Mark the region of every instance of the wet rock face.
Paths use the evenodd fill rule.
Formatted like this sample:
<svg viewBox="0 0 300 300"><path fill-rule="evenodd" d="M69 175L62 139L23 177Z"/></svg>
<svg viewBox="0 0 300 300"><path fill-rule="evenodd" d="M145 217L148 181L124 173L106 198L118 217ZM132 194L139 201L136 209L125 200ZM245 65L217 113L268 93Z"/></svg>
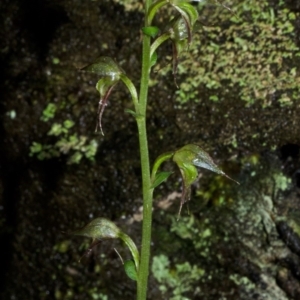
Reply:
<svg viewBox="0 0 300 300"><path fill-rule="evenodd" d="M136 126L133 119L124 113L124 108L131 108L128 94L120 84L112 95L103 117L104 137L94 135L97 107L99 99L94 86L98 78L93 75L81 73L76 70L101 55L109 55L118 61L129 77L138 84L139 71L141 13L137 10L128 10L114 1L39 1L29 2L3 0L0 5L2 40L0 86L3 93L1 100L0 182L1 200L0 206L1 242L3 253L0 257L1 273L1 294L3 299L100 299L106 295L111 299L134 299L135 284L126 279L119 260L113 249L115 245L125 258L127 254L118 243L101 243L90 258L77 262L89 242L71 238L67 233L85 224L95 217L106 217L123 226L139 245L140 223L127 226L123 220L137 211L141 204L140 193L140 172ZM297 299L299 292L297 284L299 264L297 230L289 220L298 218L284 210L288 206L291 212L300 208L291 206L298 198L296 192L280 202L273 201L272 192L255 187L255 198L251 193L253 186L249 183L243 192L237 192L239 201L222 214L204 206L204 211L196 210L195 215L201 224L205 216L217 236L235 236L224 244L213 238L210 244L211 257L206 260L193 253L192 261L216 272L209 275L217 281L198 281L208 300L223 295L232 295L238 299L266 299L264 295L280 299ZM287 119L297 120L299 107L286 108L272 107L264 111L257 105L249 108L229 97L222 103L213 103L205 101L178 106L175 102L175 89L172 76L167 75L162 79L154 73L159 83L149 91L149 142L152 161L161 153L192 142L205 144L207 151L215 150L212 156L218 155L220 161L232 155L243 156L246 152L261 151L267 147L284 145L287 141L297 145L299 140L299 127L288 124ZM89 139L96 138L99 145L95 163L83 159L79 165L67 165L67 154L40 162L34 157L29 157L30 147L34 141L47 145L56 143L56 137L47 135L53 122L62 123L67 118L75 123L69 135L77 133ZM49 102L56 104L57 108L54 119L40 120L45 108ZM152 287L150 293L153 300L161 297L155 281L151 279ZM292 175L297 168L297 159L293 158L288 174ZM164 187L170 192L174 190L177 179ZM153 225L159 228L164 221L156 219ZM262 178L272 178L272 171L263 174ZM188 248L182 239L174 243ZM198 242L196 250L207 247ZM281 210L273 217L274 206ZM259 132L258 138L251 137ZM245 179L251 175L245 172ZM226 122L221 116L226 115ZM187 256L184 250L182 256Z"/></svg>

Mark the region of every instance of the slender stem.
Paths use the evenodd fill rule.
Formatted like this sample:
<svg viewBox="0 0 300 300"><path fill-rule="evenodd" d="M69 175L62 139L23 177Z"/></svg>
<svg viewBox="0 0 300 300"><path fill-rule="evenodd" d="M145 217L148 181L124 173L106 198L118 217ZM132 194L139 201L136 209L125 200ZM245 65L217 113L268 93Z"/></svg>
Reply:
<svg viewBox="0 0 300 300"><path fill-rule="evenodd" d="M151 65L150 62L150 37L144 34L143 39L142 66L139 104L139 112L140 114L137 118L138 132L140 147L143 193L143 216L142 235L141 258L138 272L137 293L137 300L146 300L149 270L150 252L151 238L152 216L153 188L152 190L151 185L149 155L147 138L146 123L146 114L148 91L149 77ZM149 7L153 0L145 0L145 15L146 17ZM145 16L145 26L149 26L147 19Z"/></svg>
<svg viewBox="0 0 300 300"><path fill-rule="evenodd" d="M131 238L126 234L122 232L119 235L120 239L122 239L126 245L127 245L130 250L131 253L134 260L135 265L137 272L139 268L139 253L137 248L135 244Z"/></svg>
<svg viewBox="0 0 300 300"><path fill-rule="evenodd" d="M156 39L151 46L150 52L150 56L154 55L153 54L160 45L164 42L170 38L170 33L165 33L163 34Z"/></svg>
<svg viewBox="0 0 300 300"><path fill-rule="evenodd" d="M155 2L151 7L149 5L149 9L147 17L146 15L148 23L151 23L158 9L165 5L169 3L169 1L167 0L159 0Z"/></svg>
<svg viewBox="0 0 300 300"><path fill-rule="evenodd" d="M139 109L138 102L138 97L136 89L134 85L130 79L125 75L121 74L120 77L123 82L127 87L131 95L135 108L137 114L139 113L138 110Z"/></svg>
<svg viewBox="0 0 300 300"><path fill-rule="evenodd" d="M141 118L138 122L138 127L140 143L141 165L142 171L143 193L143 214L142 237L141 258L138 272L137 293L137 300L146 300L148 279L149 271L150 251L151 239L152 217L153 190L151 187L149 160L147 140L146 131L146 124L145 119Z"/></svg>
<svg viewBox="0 0 300 300"><path fill-rule="evenodd" d="M155 178L155 176L161 164L165 161L171 158L174 154L174 152L168 152L159 156L155 161L153 165L151 176L151 177L152 184Z"/></svg>

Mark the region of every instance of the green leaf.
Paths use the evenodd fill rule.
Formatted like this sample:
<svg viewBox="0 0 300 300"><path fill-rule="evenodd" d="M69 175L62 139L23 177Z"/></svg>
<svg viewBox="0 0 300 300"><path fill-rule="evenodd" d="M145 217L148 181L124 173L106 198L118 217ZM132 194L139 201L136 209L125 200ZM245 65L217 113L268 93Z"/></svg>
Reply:
<svg viewBox="0 0 300 300"><path fill-rule="evenodd" d="M126 260L124 264L124 268L126 273L129 278L135 281L137 281L137 273L135 265L133 260Z"/></svg>
<svg viewBox="0 0 300 300"><path fill-rule="evenodd" d="M138 116L137 115L135 111L129 109L125 109L124 111L130 114L134 117Z"/></svg>
<svg viewBox="0 0 300 300"><path fill-rule="evenodd" d="M152 38L156 37L159 31L159 28L155 26L147 26L149 27L144 27L142 28L142 32L146 35L152 37Z"/></svg>
<svg viewBox="0 0 300 300"><path fill-rule="evenodd" d="M168 178L172 173L173 172L160 172L158 173L157 173L153 182L151 188L156 188L158 186Z"/></svg>

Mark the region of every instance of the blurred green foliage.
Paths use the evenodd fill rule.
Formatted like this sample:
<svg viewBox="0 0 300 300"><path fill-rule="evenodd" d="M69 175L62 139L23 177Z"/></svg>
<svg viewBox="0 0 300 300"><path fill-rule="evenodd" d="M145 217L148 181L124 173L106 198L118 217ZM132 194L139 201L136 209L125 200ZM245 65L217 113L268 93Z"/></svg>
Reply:
<svg viewBox="0 0 300 300"><path fill-rule="evenodd" d="M89 160L93 161L97 150L98 144L96 140L94 139L89 140L88 137L81 135L79 137L77 133L71 133L70 130L74 125L74 122L71 120L65 120L62 124L58 123L53 123L50 129L47 134L49 136L59 137L54 144L44 144L37 142L33 142L30 148L29 156L36 156L39 160L43 160L61 156L62 155L68 155L68 164L79 163L83 157L87 158ZM56 110L56 106L50 104L44 109L42 117L44 121L48 121L49 119L53 118Z"/></svg>
<svg viewBox="0 0 300 300"><path fill-rule="evenodd" d="M194 289L193 285L205 274L204 270L196 266L192 266L189 262L178 264L172 267L170 262L167 256L163 255L153 256L152 271L153 275L158 282L160 291L164 294L170 289L172 290L172 296L168 299L173 300L190 300L183 294L190 292ZM197 295L197 290L194 290L192 294Z"/></svg>
<svg viewBox="0 0 300 300"><path fill-rule="evenodd" d="M52 103L49 103L45 109L44 109L42 113L41 120L46 122L53 118L54 118L56 110L57 110L56 104Z"/></svg>

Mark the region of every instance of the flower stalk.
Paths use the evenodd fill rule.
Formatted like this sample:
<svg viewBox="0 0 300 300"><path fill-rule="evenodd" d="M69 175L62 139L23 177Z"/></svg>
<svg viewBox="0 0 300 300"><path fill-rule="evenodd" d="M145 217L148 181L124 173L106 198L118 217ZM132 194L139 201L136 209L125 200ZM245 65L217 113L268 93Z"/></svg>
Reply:
<svg viewBox="0 0 300 300"><path fill-rule="evenodd" d="M138 271L137 288L137 300L146 300L149 273L150 251L151 239L152 217L153 189L151 185L149 154L147 137L146 122L146 113L148 94L150 70L151 68L150 43L151 39L148 35L143 35L142 65L139 101L139 109L140 117L137 117L138 133L140 148L140 155L142 175L143 195L143 213L142 236L142 242L140 258L140 266ZM148 9L153 1L147 0L145 2L145 15L147 15ZM149 26L147 19L145 17L145 27Z"/></svg>

